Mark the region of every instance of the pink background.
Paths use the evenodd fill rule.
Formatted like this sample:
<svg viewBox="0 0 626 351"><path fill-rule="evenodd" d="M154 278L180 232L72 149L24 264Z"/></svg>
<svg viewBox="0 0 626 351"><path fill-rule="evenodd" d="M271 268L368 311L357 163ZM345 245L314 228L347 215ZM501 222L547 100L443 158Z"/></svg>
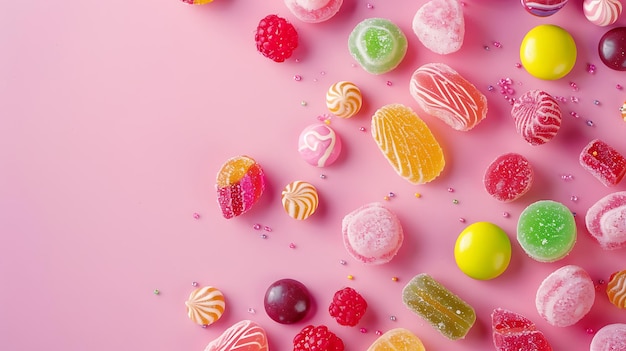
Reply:
<svg viewBox="0 0 626 351"><path fill-rule="evenodd" d="M281 1L218 0L205 6L191 6L176 0L136 1L0 1L0 350L199 350L240 319L254 319L266 329L273 351L291 350L291 339L306 324L326 324L345 341L347 351L365 350L377 337L375 332L403 326L418 334L428 350L491 350L490 313L496 306L511 309L535 321L556 350L587 350L593 331L609 323L626 322L626 313L610 304L600 288L592 311L581 322L566 328L552 327L542 320L534 308L535 289L550 272L566 264L580 264L596 281L626 267L625 250L602 251L588 234L583 223L585 210L602 196L626 188L625 183L608 189L579 166L578 153L592 138L600 138L626 155L625 126L618 111L626 94L615 85L626 85L626 73L609 70L597 57L598 39L610 28L626 24L626 16L608 28L597 27L584 19L581 0L571 0L561 12L545 19L527 14L516 0L465 0L466 33L463 49L448 56L435 55L422 46L410 29L413 15L425 0L347 0L336 17L319 25L299 22ZM415 186L398 177L381 154L369 133L370 116L382 105L399 102L413 107L427 123L443 147L448 162L442 175L430 184ZM408 90L409 76L420 64L445 61L489 97L489 117L469 133L457 132L419 110ZM365 266L351 259L341 244L341 219L354 208L379 200L400 216L407 238L397 257L385 266ZM542 198L560 201L578 214L578 242L569 256L555 263L537 263L526 256L515 239L516 218L527 205ZM476 308L478 320L465 339L450 342L402 305L400 293L407 281L422 271L430 274ZM322 170L305 163L297 154L297 135L326 112L325 93L330 83L348 79L362 88L364 109L350 120L331 118L331 125L343 139L344 151L336 164ZM490 221L502 227L512 239L513 255L508 271L492 281L477 281L464 275L454 263L453 244L464 227L475 221ZM529 29L544 22L561 25L573 34L580 54L572 73L557 81L540 81L516 66L520 41ZM514 81L515 97L530 89L541 89L565 98L563 127L551 143L532 148L516 133L509 113L511 107L498 90L497 80L508 77ZM395 71L379 76L370 75L355 64L347 49L347 35L358 22L369 17L385 17L397 23L408 36L408 55ZM215 174L226 159L241 154L253 156L266 170L268 187L260 202L247 214L229 221L222 218L215 199ZM483 171L496 156L515 151L530 159L537 177L532 190L514 203L503 204L490 197L482 187ZM269 319L262 308L265 289L279 278L296 278L308 287L317 305L305 321L283 326ZM280 65L257 53L253 38L258 20L272 12L291 20L300 34L300 46L291 59ZM218 322L204 329L187 319L184 303L195 282L220 288L227 298L227 311ZM319 188L320 210L306 221L294 221L281 209L280 190L293 180L307 180ZM370 304L366 315L356 328L340 327L325 311L335 291L345 286L356 288ZM256 223L271 227L271 232L252 229ZM595 75L585 71L588 63L597 65Z"/></svg>

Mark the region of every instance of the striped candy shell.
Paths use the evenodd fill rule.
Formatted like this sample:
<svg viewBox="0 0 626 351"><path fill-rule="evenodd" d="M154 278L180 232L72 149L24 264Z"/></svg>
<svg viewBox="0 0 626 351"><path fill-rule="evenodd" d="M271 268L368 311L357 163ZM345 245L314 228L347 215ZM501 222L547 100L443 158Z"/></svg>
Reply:
<svg viewBox="0 0 626 351"><path fill-rule="evenodd" d="M360 89L353 83L346 81L341 81L331 85L326 95L326 102L328 110L336 116L342 118L349 118L358 113L362 105L362 95Z"/></svg>
<svg viewBox="0 0 626 351"><path fill-rule="evenodd" d="M413 73L410 83L410 92L424 112L440 119L454 129L461 131L467 131L472 129L486 117L488 109L486 97L471 83L450 67L442 63L430 63L422 66Z"/></svg>
<svg viewBox="0 0 626 351"><path fill-rule="evenodd" d="M626 247L626 191L619 191L607 195L600 199L588 209L585 218L585 224L588 231L595 240L599 243L601 248L605 250L611 250Z"/></svg>
<svg viewBox="0 0 626 351"><path fill-rule="evenodd" d="M203 287L193 290L185 303L187 307L188 317L194 322L200 325L207 326L215 322L223 315L225 308L225 303L224 296L220 290L210 286Z"/></svg>
<svg viewBox="0 0 626 351"><path fill-rule="evenodd" d="M554 14L560 10L561 8L565 6L568 0L521 0L522 4L527 11L532 14L539 17L546 17Z"/></svg>
<svg viewBox="0 0 626 351"><path fill-rule="evenodd" d="M583 11L585 16L590 22L599 26L606 26L616 23L622 12L622 5L620 0L583 0Z"/></svg>
<svg viewBox="0 0 626 351"><path fill-rule="evenodd" d="M244 320L237 323L225 330L223 334L208 344L204 351L269 351L267 336L265 330L258 324L250 320Z"/></svg>
<svg viewBox="0 0 626 351"><path fill-rule="evenodd" d="M303 220L314 214L317 209L319 201L317 189L310 183L302 181L295 181L288 184L282 191L282 205L289 216L298 220Z"/></svg>
<svg viewBox="0 0 626 351"><path fill-rule="evenodd" d="M609 301L613 304L619 308L626 309L626 270L622 270L612 274L607 285L606 291Z"/></svg>
<svg viewBox="0 0 626 351"><path fill-rule="evenodd" d="M549 94L544 91L538 90L531 90L522 95L515 102L511 110L511 114L515 122L516 131L531 145L541 145L551 140L557 133L560 128L562 120L562 113L558 102Z"/></svg>

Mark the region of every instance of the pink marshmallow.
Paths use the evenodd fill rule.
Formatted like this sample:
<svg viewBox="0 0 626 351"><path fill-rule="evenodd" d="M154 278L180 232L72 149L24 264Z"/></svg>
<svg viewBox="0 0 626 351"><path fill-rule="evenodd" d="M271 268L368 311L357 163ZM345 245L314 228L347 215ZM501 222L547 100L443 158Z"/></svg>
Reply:
<svg viewBox="0 0 626 351"><path fill-rule="evenodd" d="M420 41L425 47L434 52L440 54L449 54L458 51L462 46L464 40L465 28L464 17L461 4L459 0L431 0L423 5L415 14L412 25L414 32Z"/></svg>
<svg viewBox="0 0 626 351"><path fill-rule="evenodd" d="M621 191L610 194L602 198L588 209L585 219L586 226L589 232L598 242L603 249L608 250L626 247L626 191Z"/></svg>
<svg viewBox="0 0 626 351"><path fill-rule="evenodd" d="M575 324L589 312L594 302L595 296L594 284L588 273L583 268L573 265L568 265L558 269L552 273L542 282L537 291L536 296L536 307L538 312L549 324L559 327L565 327Z"/></svg>
<svg viewBox="0 0 626 351"><path fill-rule="evenodd" d="M344 0L285 0L285 4L295 17L304 22L313 23L317 23L325 21L334 16L339 10Z"/></svg>
<svg viewBox="0 0 626 351"><path fill-rule="evenodd" d="M607 325L597 331L592 340L590 346L590 351L615 351L626 350L626 324L618 323Z"/></svg>

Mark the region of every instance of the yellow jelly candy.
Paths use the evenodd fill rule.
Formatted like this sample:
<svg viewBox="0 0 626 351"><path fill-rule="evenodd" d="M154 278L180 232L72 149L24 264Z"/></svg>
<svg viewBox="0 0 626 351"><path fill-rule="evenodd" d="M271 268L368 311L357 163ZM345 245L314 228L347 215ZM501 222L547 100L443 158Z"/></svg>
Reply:
<svg viewBox="0 0 626 351"><path fill-rule="evenodd" d="M509 237L501 228L494 224L487 222L477 222L468 226L461 232L456 241L454 249L454 254L457 265L465 274L475 279L484 280L492 279L500 275L505 271L509 264L511 256L511 245Z"/></svg>
<svg viewBox="0 0 626 351"><path fill-rule="evenodd" d="M538 78L546 80L554 80L562 78L570 72L575 65L577 54L577 50L575 42L572 36L564 29L558 26L549 24L543 24L535 27L528 32L523 39L520 48L520 57L523 67L532 75Z"/></svg>
<svg viewBox="0 0 626 351"><path fill-rule="evenodd" d="M379 337L366 351L425 351L423 344L419 338L409 330L402 328L397 328L388 331Z"/></svg>

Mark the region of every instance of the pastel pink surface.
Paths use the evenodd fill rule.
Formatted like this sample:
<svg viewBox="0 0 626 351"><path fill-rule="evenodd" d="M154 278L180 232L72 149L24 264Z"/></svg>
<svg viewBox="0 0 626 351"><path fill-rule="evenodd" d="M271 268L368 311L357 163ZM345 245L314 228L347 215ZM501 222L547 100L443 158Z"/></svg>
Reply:
<svg viewBox="0 0 626 351"><path fill-rule="evenodd" d="M546 277L537 290L536 299L536 304L537 312L550 324L557 327L565 327L570 326L578 322L590 311L595 299L595 293L594 284L589 275L585 270L578 266L572 265L566 265L556 270L547 277Z"/></svg>
<svg viewBox="0 0 626 351"><path fill-rule="evenodd" d="M341 153L342 146L341 139L331 127L324 124L314 124L305 128L301 133L298 140L298 150L302 158L309 164L319 167L324 167L329 166L335 162Z"/></svg>
<svg viewBox="0 0 626 351"><path fill-rule="evenodd" d="M619 323L603 326L594 336L591 342L590 351L619 351L626 350L626 324Z"/></svg>
<svg viewBox="0 0 626 351"><path fill-rule="evenodd" d="M395 257L403 242L404 236L402 227L396 215L379 203L372 203L363 206L346 215L342 221L342 230L344 245L349 254L355 259L363 263L370 264L381 264L386 263Z"/></svg>
<svg viewBox="0 0 626 351"><path fill-rule="evenodd" d="M585 223L589 232L597 241L603 249L611 250L626 247L626 191L622 191L609 194L599 200L588 209L585 218Z"/></svg>
<svg viewBox="0 0 626 351"><path fill-rule="evenodd" d="M343 0L284 0L285 4L295 17L302 21L312 23L317 23L325 21L333 17L340 9L343 3Z"/></svg>
<svg viewBox="0 0 626 351"><path fill-rule="evenodd" d="M273 322L263 311L262 296L269 283L287 276L303 281L321 307L331 302L333 292L349 283L368 300L369 310L357 328L342 328L320 307L306 320L314 325L326 324L353 350L366 350L377 337L375 332L404 327L419 336L428 350L476 351L493 349L488 316L498 306L511 308L533 320L558 351L586 349L593 336L585 331L624 321L624 311L599 298L589 314L572 328L553 328L537 315L533 299L538 285L555 267L528 259L515 244L510 266L504 274L491 282L476 282L459 271L452 256L455 237L469 223L484 219L514 234L516 219L527 204L546 197L566 204L577 213L578 228L584 231L582 214L600 198L612 192L626 190L626 182L608 189L578 164L577 154L589 140L599 137L622 151L625 125L617 110L623 103L626 77L603 66L596 56L597 41L607 29L589 23L575 1L548 19L569 30L577 41L580 58L567 79L545 83L517 68L520 40L530 28L547 21L528 14L517 1L465 0L466 36L461 50L443 57L423 48L416 37L408 34L409 47L405 60L393 72L373 77L354 63L346 48L347 35L360 20L374 16L391 19L409 34L413 15L425 1L347 0L333 19L314 25L299 22L280 1L216 0L204 6L191 6L180 1L67 1L0 1L0 173L0 350L202 350L234 323L248 318L263 326L274 351L290 350L293 337L305 324L286 326ZM369 136L369 117L380 107L393 101L414 107L438 138L446 154L447 168L433 183L417 186L398 178ZM457 133L419 109L407 90L410 74L422 64L441 61L455 68L489 98L489 117L469 133ZM419 324L398 298L404 283L423 270L437 277L476 309L478 322L463 341L450 342L427 325ZM341 238L341 220L348 212L370 201L381 201L400 218L405 232L404 246L390 263L378 266L358 264L347 254ZM360 87L365 101L359 114L348 120L332 119L331 125L343 138L342 156L333 166L321 169L301 161L294 142L302 129L327 111L323 97L330 83L348 79ZM509 116L511 105L498 90L487 90L505 76L513 79L515 90L537 88L568 99L559 136L540 148L532 148L516 134ZM267 189L260 201L244 215L225 221L215 201L214 176L226 158L240 154L252 154L266 171ZM517 201L505 204L492 200L480 183L485 166L498 155L509 152L524 154L537 170L534 187ZM278 13L297 26L303 42L286 63L275 63L257 53L252 36L259 20L269 13ZM583 266L595 281L624 268L624 249L603 251L590 235L582 235L564 262ZM220 320L205 329L188 321L184 304L195 283L220 287L230 307ZM315 184L321 196L317 213L306 221L295 221L285 214L280 202L281 186L299 178ZM586 63L596 64L595 74L587 73ZM614 26L626 25L623 15Z"/></svg>
<svg viewBox="0 0 626 351"><path fill-rule="evenodd" d="M412 26L414 32L422 44L430 50L438 54L449 54L458 51L463 45L465 33L465 24L461 2L458 0L430 0L420 7L413 18Z"/></svg>

